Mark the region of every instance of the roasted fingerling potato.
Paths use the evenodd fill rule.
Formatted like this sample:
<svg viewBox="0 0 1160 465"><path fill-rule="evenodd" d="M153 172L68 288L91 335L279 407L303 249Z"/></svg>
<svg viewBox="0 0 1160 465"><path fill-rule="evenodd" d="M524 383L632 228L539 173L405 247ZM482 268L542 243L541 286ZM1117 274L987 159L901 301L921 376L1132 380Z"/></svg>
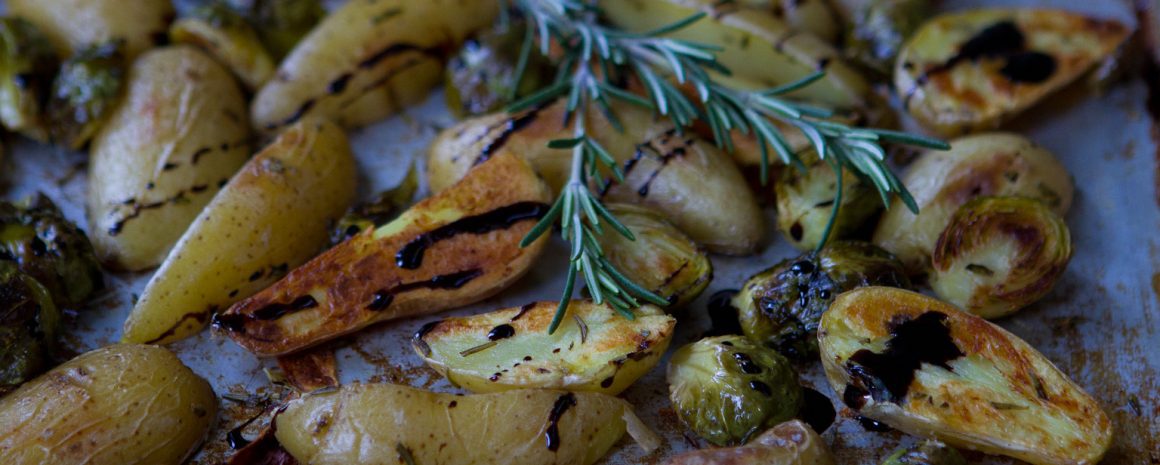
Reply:
<svg viewBox="0 0 1160 465"><path fill-rule="evenodd" d="M170 0L8 0L6 4L9 14L26 19L44 31L59 56L66 57L92 45L117 40L124 41L126 57L131 60L147 50L164 43L167 37L166 32L175 15L175 10Z"/></svg>
<svg viewBox="0 0 1160 465"><path fill-rule="evenodd" d="M663 462L667 465L834 465L834 460L829 451L824 440L808 425L798 420L791 420L772 427L745 445L723 448L708 448L682 453Z"/></svg>
<svg viewBox="0 0 1160 465"><path fill-rule="evenodd" d="M209 4L196 9L192 15L181 18L170 27L169 34L171 42L188 44L199 47L227 66L251 92L261 87L274 74L275 64L256 32L243 16L225 4L218 1L214 1Z"/></svg>
<svg viewBox="0 0 1160 465"><path fill-rule="evenodd" d="M19 17L1 17L0 22L0 122L6 130L20 133L32 139L43 142L48 139L45 111L45 104L50 93L50 85L59 60L47 38L37 26Z"/></svg>
<svg viewBox="0 0 1160 465"><path fill-rule="evenodd" d="M460 183L414 205L394 221L346 240L293 271L277 283L214 317L214 324L244 348L260 356L274 356L293 352L361 329L375 323L403 317L429 314L473 303L500 292L527 272L547 242L548 234L522 248L520 243L533 226L548 212L551 193L523 158L505 153L477 166Z"/></svg>
<svg viewBox="0 0 1160 465"><path fill-rule="evenodd" d="M217 400L209 384L165 348L143 345L113 345L83 354L55 368L0 399L0 424L13 426L0 434L0 462L12 465L56 464L73 465L180 464L193 455L217 420Z"/></svg>
<svg viewBox="0 0 1160 465"><path fill-rule="evenodd" d="M706 251L668 221L656 210L631 204L609 203L606 207L634 236L629 238L614 231L599 235L598 240L610 263L641 286L668 301L669 305L664 308L669 311L678 310L699 296L713 279L713 267Z"/></svg>
<svg viewBox="0 0 1160 465"><path fill-rule="evenodd" d="M130 69L126 94L92 142L87 207L91 237L100 259L115 268L134 271L147 269L158 265L202 209L250 156L250 134L242 91L227 69L201 51L189 46L174 46L153 50L140 57Z"/></svg>
<svg viewBox="0 0 1160 465"><path fill-rule="evenodd" d="M829 163L817 160L815 155L814 161L803 171L791 166L783 170L774 185L777 202L777 225L783 236L799 250L815 250L820 243L833 214L834 203L837 199L839 179L837 173ZM842 197L829 234L829 241L851 238L866 222L880 211L882 205L873 187L848 170L842 167L841 185Z"/></svg>
<svg viewBox="0 0 1160 465"><path fill-rule="evenodd" d="M1112 442L1112 424L1098 403L1026 342L997 326L936 299L905 290L882 287L862 287L841 295L823 316L818 336L822 362L829 382L842 399L855 412L909 434L938 439L954 446L1013 457L1034 465L1074 465L1098 463Z"/></svg>
<svg viewBox="0 0 1160 465"><path fill-rule="evenodd" d="M74 150L80 150L90 141L106 122L122 96L126 83L129 62L125 59L123 41L114 40L82 49L62 63L60 70L53 82L47 106L48 129L53 141Z"/></svg>
<svg viewBox="0 0 1160 465"><path fill-rule="evenodd" d="M313 121L295 124L249 161L222 189L197 217L147 284L124 325L122 340L127 342L168 343L196 334L208 324L212 314L265 288L311 258L327 244L331 226L354 201L357 181L356 164L343 130L331 123Z"/></svg>
<svg viewBox="0 0 1160 465"><path fill-rule="evenodd" d="M467 317L451 317L424 325L415 335L412 342L414 349L428 364L454 384L474 392L493 392L525 388L540 388L598 392L613 395L618 394L655 366L668 347L676 321L658 308L647 304L635 310L633 319L626 318L607 304L596 304L587 300L571 300L566 316L555 332L549 333L548 329L558 306L558 302L539 302Z"/></svg>

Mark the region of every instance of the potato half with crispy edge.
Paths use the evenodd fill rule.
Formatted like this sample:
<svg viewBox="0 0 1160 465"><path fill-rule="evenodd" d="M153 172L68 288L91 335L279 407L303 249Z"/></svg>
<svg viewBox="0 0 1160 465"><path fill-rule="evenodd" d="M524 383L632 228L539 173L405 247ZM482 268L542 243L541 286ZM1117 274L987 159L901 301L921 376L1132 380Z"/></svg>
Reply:
<svg viewBox="0 0 1160 465"><path fill-rule="evenodd" d="M497 156L473 169L461 182L418 203L395 220L377 229L368 229L338 245L288 274L283 280L214 317L214 324L239 344L259 356L283 355L356 331L374 323L402 317L429 314L479 301L504 289L524 274L542 251L550 235L545 235L522 249L519 242L548 211L551 196L547 187L522 158L510 154Z"/></svg>
<svg viewBox="0 0 1160 465"><path fill-rule="evenodd" d="M478 465L535 464L588 465L597 461L628 431L646 451L655 449L660 441L635 415L627 401L599 393L544 390L520 390L465 396L432 392L391 384L353 384L333 391L313 394L290 401L275 420L276 438L301 463L351 465L397 463Z"/></svg>
<svg viewBox="0 0 1160 465"><path fill-rule="evenodd" d="M255 129L269 133L276 132L304 117L323 116L345 127L361 126L384 118L406 106L424 100L431 89L441 83L444 58L476 30L491 24L498 14L499 9L497 0L427 0L421 1L386 0L382 1L349 1L325 17L283 60L273 78L262 87L252 102L251 114Z"/></svg>
<svg viewBox="0 0 1160 465"><path fill-rule="evenodd" d="M798 420L792 420L777 425L766 431L752 441L742 446L704 449L687 452L671 458L664 465L834 465L834 461L823 439L809 426Z"/></svg>
<svg viewBox="0 0 1160 465"><path fill-rule="evenodd" d="M628 319L606 304L599 305L587 300L572 300L568 308L568 315L554 333L548 334L548 328L558 306L558 302L540 302L468 317L451 317L424 325L414 336L412 343L417 353L430 365L454 384L474 392L492 392L523 388L542 388L600 392L612 395L618 394L655 366L670 343L676 321L656 307L646 304L634 312L636 318Z"/></svg>
<svg viewBox="0 0 1160 465"><path fill-rule="evenodd" d="M162 44L166 39L166 30L176 14L171 0L6 0L8 14L24 18L34 23L46 33L60 56L69 56L76 51L95 44L116 40L124 40L126 44L126 54L130 61L138 55L152 47Z"/></svg>
<svg viewBox="0 0 1160 465"><path fill-rule="evenodd" d="M327 244L331 226L354 201L357 176L355 160L343 131L332 123L314 121L295 124L247 163L214 198L198 216L148 283L125 323L122 339L127 342L170 343L198 333L206 326L212 314L273 284L289 270L306 262Z"/></svg>
<svg viewBox="0 0 1160 465"><path fill-rule="evenodd" d="M1112 442L1112 425L1098 404L1041 354L1019 338L997 326L930 297L896 288L864 287L840 295L822 319L818 337L823 365L831 386L856 413L910 434L936 437L952 445L1013 457L1037 465L1076 465L1097 463Z"/></svg>
<svg viewBox="0 0 1160 465"><path fill-rule="evenodd" d="M873 236L873 242L896 256L912 274L922 274L931 268L930 256L939 236L960 206L978 196L1022 196L1041 200L1060 216L1064 216L1071 205L1074 187L1070 174L1051 153L1023 136L1011 133L986 133L954 139L950 151L928 151L912 164L903 178L903 183L911 192L920 210L916 216L897 201L883 215Z"/></svg>
<svg viewBox="0 0 1160 465"><path fill-rule="evenodd" d="M1060 10L1026 8L1022 9L979 9L943 14L932 19L919 28L902 49L896 62L895 85L908 111L923 125L945 137L995 127L1073 81L1115 51L1128 37L1129 29L1119 22L1092 18L1076 13Z"/></svg>

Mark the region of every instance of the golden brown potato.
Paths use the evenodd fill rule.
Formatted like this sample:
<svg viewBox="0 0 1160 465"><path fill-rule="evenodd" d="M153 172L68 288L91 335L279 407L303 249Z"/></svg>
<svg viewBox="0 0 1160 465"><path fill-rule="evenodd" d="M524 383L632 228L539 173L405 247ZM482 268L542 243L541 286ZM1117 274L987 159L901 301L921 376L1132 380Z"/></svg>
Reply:
<svg viewBox="0 0 1160 465"><path fill-rule="evenodd" d="M979 9L943 14L928 21L914 33L899 54L895 69L895 87L909 112L923 125L945 137L980 130L992 129L1073 81L1107 57L1123 43L1130 31L1125 25L1115 21L1097 19L1062 10L1024 8L1020 9Z"/></svg>
<svg viewBox="0 0 1160 465"><path fill-rule="evenodd" d="M6 4L9 14L27 19L35 24L46 33L60 56L68 57L74 52L89 46L114 40L125 40L125 54L130 60L147 50L164 42L169 24L175 17L175 12L170 0L8 0Z"/></svg>
<svg viewBox="0 0 1160 465"><path fill-rule="evenodd" d="M127 342L170 343L195 334L205 327L213 313L263 289L311 258L326 245L332 225L354 201L357 176L355 161L343 131L332 123L314 121L295 124L246 164L214 198L187 230L156 274L152 277L125 323L122 339Z"/></svg>
<svg viewBox="0 0 1160 465"><path fill-rule="evenodd" d="M277 439L299 462L320 465L334 464L349 465L397 463L478 465L534 464L587 465L598 461L627 430L647 449L656 448L658 439L635 417L628 402L605 394L543 390L521 390L464 396L437 393L391 384L353 384L334 391L309 395L289 402L275 420Z"/></svg>
<svg viewBox="0 0 1160 465"><path fill-rule="evenodd" d="M916 436L932 436L956 446L1014 457L1035 465L1074 465L1098 463L1112 441L1112 424L1097 403L1030 345L999 327L938 300L909 291L884 287L864 287L840 295L823 317L818 339L827 379L846 404L859 414Z"/></svg>
<svg viewBox="0 0 1160 465"><path fill-rule="evenodd" d="M468 317L451 317L424 325L416 334L412 342L415 349L424 360L454 384L474 392L493 392L524 388L542 388L597 392L613 395L618 394L654 367L669 345L676 321L656 307L647 304L634 311L636 317L631 320L618 313L609 304L598 305L588 300L573 300L569 305L567 316L553 334L548 334L548 328L558 306L558 302L540 302Z"/></svg>
<svg viewBox="0 0 1160 465"><path fill-rule="evenodd" d="M320 116L328 118L345 127L358 127L386 117L406 106L423 100L441 81L445 53L458 47L469 34L493 22L499 11L497 0L456 1L452 0L428 0L417 2L402 0L350 1L332 12L307 35L281 63L276 74L255 96L250 112L256 129L270 133L276 132L304 117Z"/></svg>
<svg viewBox="0 0 1160 465"><path fill-rule="evenodd" d="M113 345L83 354L29 382L0 400L0 424L6 425L0 436L0 461L8 465L32 465L37 464L75 465L179 464L191 455L206 437L211 426L216 423L217 401L209 384L191 371L173 354L161 347L142 345Z"/></svg>
<svg viewBox="0 0 1160 465"><path fill-rule="evenodd" d="M939 236L956 210L971 199L980 196L1023 196L1041 200L1059 215L1064 216L1072 202L1073 184L1070 175L1051 153L1022 136L1010 133L986 133L952 140L950 151L928 151L913 163L903 178L903 183L912 194L920 210L917 216L897 202L882 215L872 242L897 256L911 273L920 274L930 269L930 254Z"/></svg>
<svg viewBox="0 0 1160 465"><path fill-rule="evenodd" d="M777 224L784 237L796 248L803 251L816 249L819 245L832 216L834 202L837 196L838 180L836 173L829 163L816 160L816 156L810 155L815 159L804 172L793 167L785 168L774 184L777 203ZM871 218L878 213L882 205L872 185L864 182L848 169L843 168L841 202L829 236L828 242L850 238Z"/></svg>
<svg viewBox="0 0 1160 465"><path fill-rule="evenodd" d="M667 465L834 465L834 460L827 448L824 440L809 426L798 420L792 420L774 426L747 444L735 447L702 449L684 453L671 458L664 463Z"/></svg>
<svg viewBox="0 0 1160 465"><path fill-rule="evenodd" d="M142 270L158 265L205 205L242 165L251 153L249 143L250 132L245 116L245 102L239 87L228 71L201 51L185 46L158 49L142 55L130 69L126 94L92 142L87 205L91 236L99 258L117 268L129 270Z"/></svg>
<svg viewBox="0 0 1160 465"><path fill-rule="evenodd" d="M393 221L376 229L369 229L345 241L293 271L282 280L214 317L214 324L249 351L261 356L284 355L361 329L376 322L436 312L476 302L503 290L523 275L542 251L549 237L545 235L523 248L519 242L548 211L551 197L547 187L521 157L508 154L494 157L471 171L460 183L420 202Z"/></svg>
<svg viewBox="0 0 1160 465"><path fill-rule="evenodd" d="M697 243L681 232L654 209L621 203L608 203L606 207L635 237L631 239L611 230L599 236L599 242L610 262L620 271L630 277L638 284L669 302L665 309L670 312L679 309L699 296L713 279L713 267L708 255Z"/></svg>

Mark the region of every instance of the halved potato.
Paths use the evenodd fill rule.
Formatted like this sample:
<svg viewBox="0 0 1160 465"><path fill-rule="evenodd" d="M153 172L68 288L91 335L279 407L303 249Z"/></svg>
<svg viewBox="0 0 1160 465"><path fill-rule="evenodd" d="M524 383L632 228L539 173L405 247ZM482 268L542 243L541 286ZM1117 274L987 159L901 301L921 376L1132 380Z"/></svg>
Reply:
<svg viewBox="0 0 1160 465"><path fill-rule="evenodd" d="M540 254L550 235L544 235L527 247L520 247L520 241L548 211L551 197L547 187L521 157L506 153L476 167L458 184L413 206L396 220L376 229L369 229L345 241L293 271L282 280L214 317L214 324L242 346L260 356L284 355L361 329L376 322L436 312L476 302L501 291L524 274Z"/></svg>
<svg viewBox="0 0 1160 465"><path fill-rule="evenodd" d="M629 320L606 304L599 305L587 300L573 300L569 305L566 317L554 333L549 334L547 329L557 309L558 302L540 302L468 317L452 317L424 325L415 335L412 344L421 357L454 384L474 392L492 392L523 388L542 388L600 392L612 395L618 394L655 366L668 347L676 321L656 307L646 304L635 311L636 319Z"/></svg>
<svg viewBox="0 0 1160 465"><path fill-rule="evenodd" d="M6 0L7 13L31 21L47 34L58 54L66 57L83 48L113 40L125 40L125 53L130 60L152 47L162 44L167 37L165 32L176 14L171 0Z"/></svg>
<svg viewBox="0 0 1160 465"><path fill-rule="evenodd" d="M170 343L195 334L205 327L212 314L273 284L289 270L307 261L326 245L332 225L354 201L357 177L355 161L343 131L332 123L314 121L295 124L246 164L214 198L183 235L161 267L148 283L125 323L122 339L127 342Z"/></svg>
<svg viewBox="0 0 1160 465"><path fill-rule="evenodd" d="M708 286L713 277L713 267L706 251L668 221L656 209L621 203L606 203L606 208L634 235L631 239L614 231L598 236L598 240L610 263L641 286L668 301L666 311L672 312L678 310L698 297Z"/></svg>
<svg viewBox="0 0 1160 465"><path fill-rule="evenodd" d="M897 202L883 214L873 237L873 242L896 256L911 273L920 274L930 269L930 255L939 236L959 207L978 196L1022 196L1041 200L1060 216L1065 215L1072 201L1073 183L1070 174L1052 154L1023 136L1011 133L988 133L954 139L950 151L928 151L913 163L903 178L903 182L913 196L920 210L917 216Z"/></svg>
<svg viewBox="0 0 1160 465"><path fill-rule="evenodd" d="M605 394L546 390L521 390L465 396L437 393L391 384L353 384L334 391L314 394L290 401L275 419L276 438L299 462L320 465L334 464L349 465L397 463L483 465L532 464L587 465L598 461L620 438L626 430L647 450L655 449L659 440L636 417L626 401Z"/></svg>
<svg viewBox="0 0 1160 465"><path fill-rule="evenodd" d="M273 75L276 64L270 54L262 43L257 33L244 18L224 3L212 3L190 16L177 21L169 28L169 37L173 42L189 44L200 48L227 66L239 79L250 92L259 88Z"/></svg>
<svg viewBox="0 0 1160 465"><path fill-rule="evenodd" d="M671 458L664 463L667 465L833 465L834 461L823 439L809 426L798 420L792 420L774 426L747 444L734 447L701 449L684 453Z"/></svg>
<svg viewBox="0 0 1160 465"><path fill-rule="evenodd" d="M944 14L930 20L916 31L899 54L895 70L895 86L909 112L923 125L945 137L973 131L993 128L1073 81L1115 51L1126 39L1130 31L1125 25L1115 21L1098 19L1062 10L1024 8L1020 9L978 9Z"/></svg>
<svg viewBox="0 0 1160 465"><path fill-rule="evenodd" d="M1025 342L1001 328L943 302L909 291L883 287L865 287L841 294L822 319L818 339L827 379L846 404L862 415L913 435L933 436L956 446L1014 457L1036 465L1066 465L1097 464L1112 441L1112 425L1098 404L1041 354Z"/></svg>

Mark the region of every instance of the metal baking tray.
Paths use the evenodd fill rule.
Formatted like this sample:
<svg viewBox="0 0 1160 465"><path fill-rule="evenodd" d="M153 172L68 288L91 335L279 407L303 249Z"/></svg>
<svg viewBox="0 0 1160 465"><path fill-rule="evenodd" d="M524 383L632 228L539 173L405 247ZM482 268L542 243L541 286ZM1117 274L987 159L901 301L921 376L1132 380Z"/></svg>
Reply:
<svg viewBox="0 0 1160 465"><path fill-rule="evenodd" d="M1160 242L1160 183L1158 177L1157 123L1147 113L1148 87L1142 79L1134 78L1098 93L1077 85L1005 127L1027 135L1056 154L1076 178L1077 194L1067 219L1076 246L1074 258L1055 290L1039 303L997 323L1031 343L1093 395L1113 419L1116 437L1105 464L1160 464ZM440 129L454 123L444 107L442 94L436 91L425 103L385 122L350 132L361 168L360 193L365 198L398 182L411 160L423 161L426 145ZM339 342L337 352L341 382L391 382L448 392L457 391L420 361L409 346L410 335L435 315L377 325ZM0 197L16 200L41 190L58 203L68 217L84 227L85 155L9 136L7 158L0 167ZM263 369L274 367L273 360L259 360L227 339L208 331L170 347L196 372L210 381L218 394L236 398L268 395L274 392ZM692 446L669 403L663 374L667 359L623 394L644 421L663 436L665 445L647 456L626 438L602 463L612 464L657 463ZM122 322L151 273L108 275L109 288L89 309L70 318L65 344L67 351L78 353L118 341ZM691 342L710 326L705 311L708 296L718 290L739 287L748 276L797 253L779 237L771 223L767 245L759 255L741 258L713 256L716 277L703 296L678 315L679 322L672 348ZM841 464L877 464L894 446L916 440L899 432L867 432L837 400L838 420L822 435ZM535 268L513 288L476 305L438 315L469 314L559 297L566 254L563 242L557 239ZM944 1L941 7L950 10L982 5L1024 5L1064 7L1137 25L1132 0L978 1ZM193 463L218 463L229 454L224 435L261 408L223 398L219 424ZM804 369L803 382L834 398L818 365ZM1014 460L968 453L972 463L1013 464Z"/></svg>

